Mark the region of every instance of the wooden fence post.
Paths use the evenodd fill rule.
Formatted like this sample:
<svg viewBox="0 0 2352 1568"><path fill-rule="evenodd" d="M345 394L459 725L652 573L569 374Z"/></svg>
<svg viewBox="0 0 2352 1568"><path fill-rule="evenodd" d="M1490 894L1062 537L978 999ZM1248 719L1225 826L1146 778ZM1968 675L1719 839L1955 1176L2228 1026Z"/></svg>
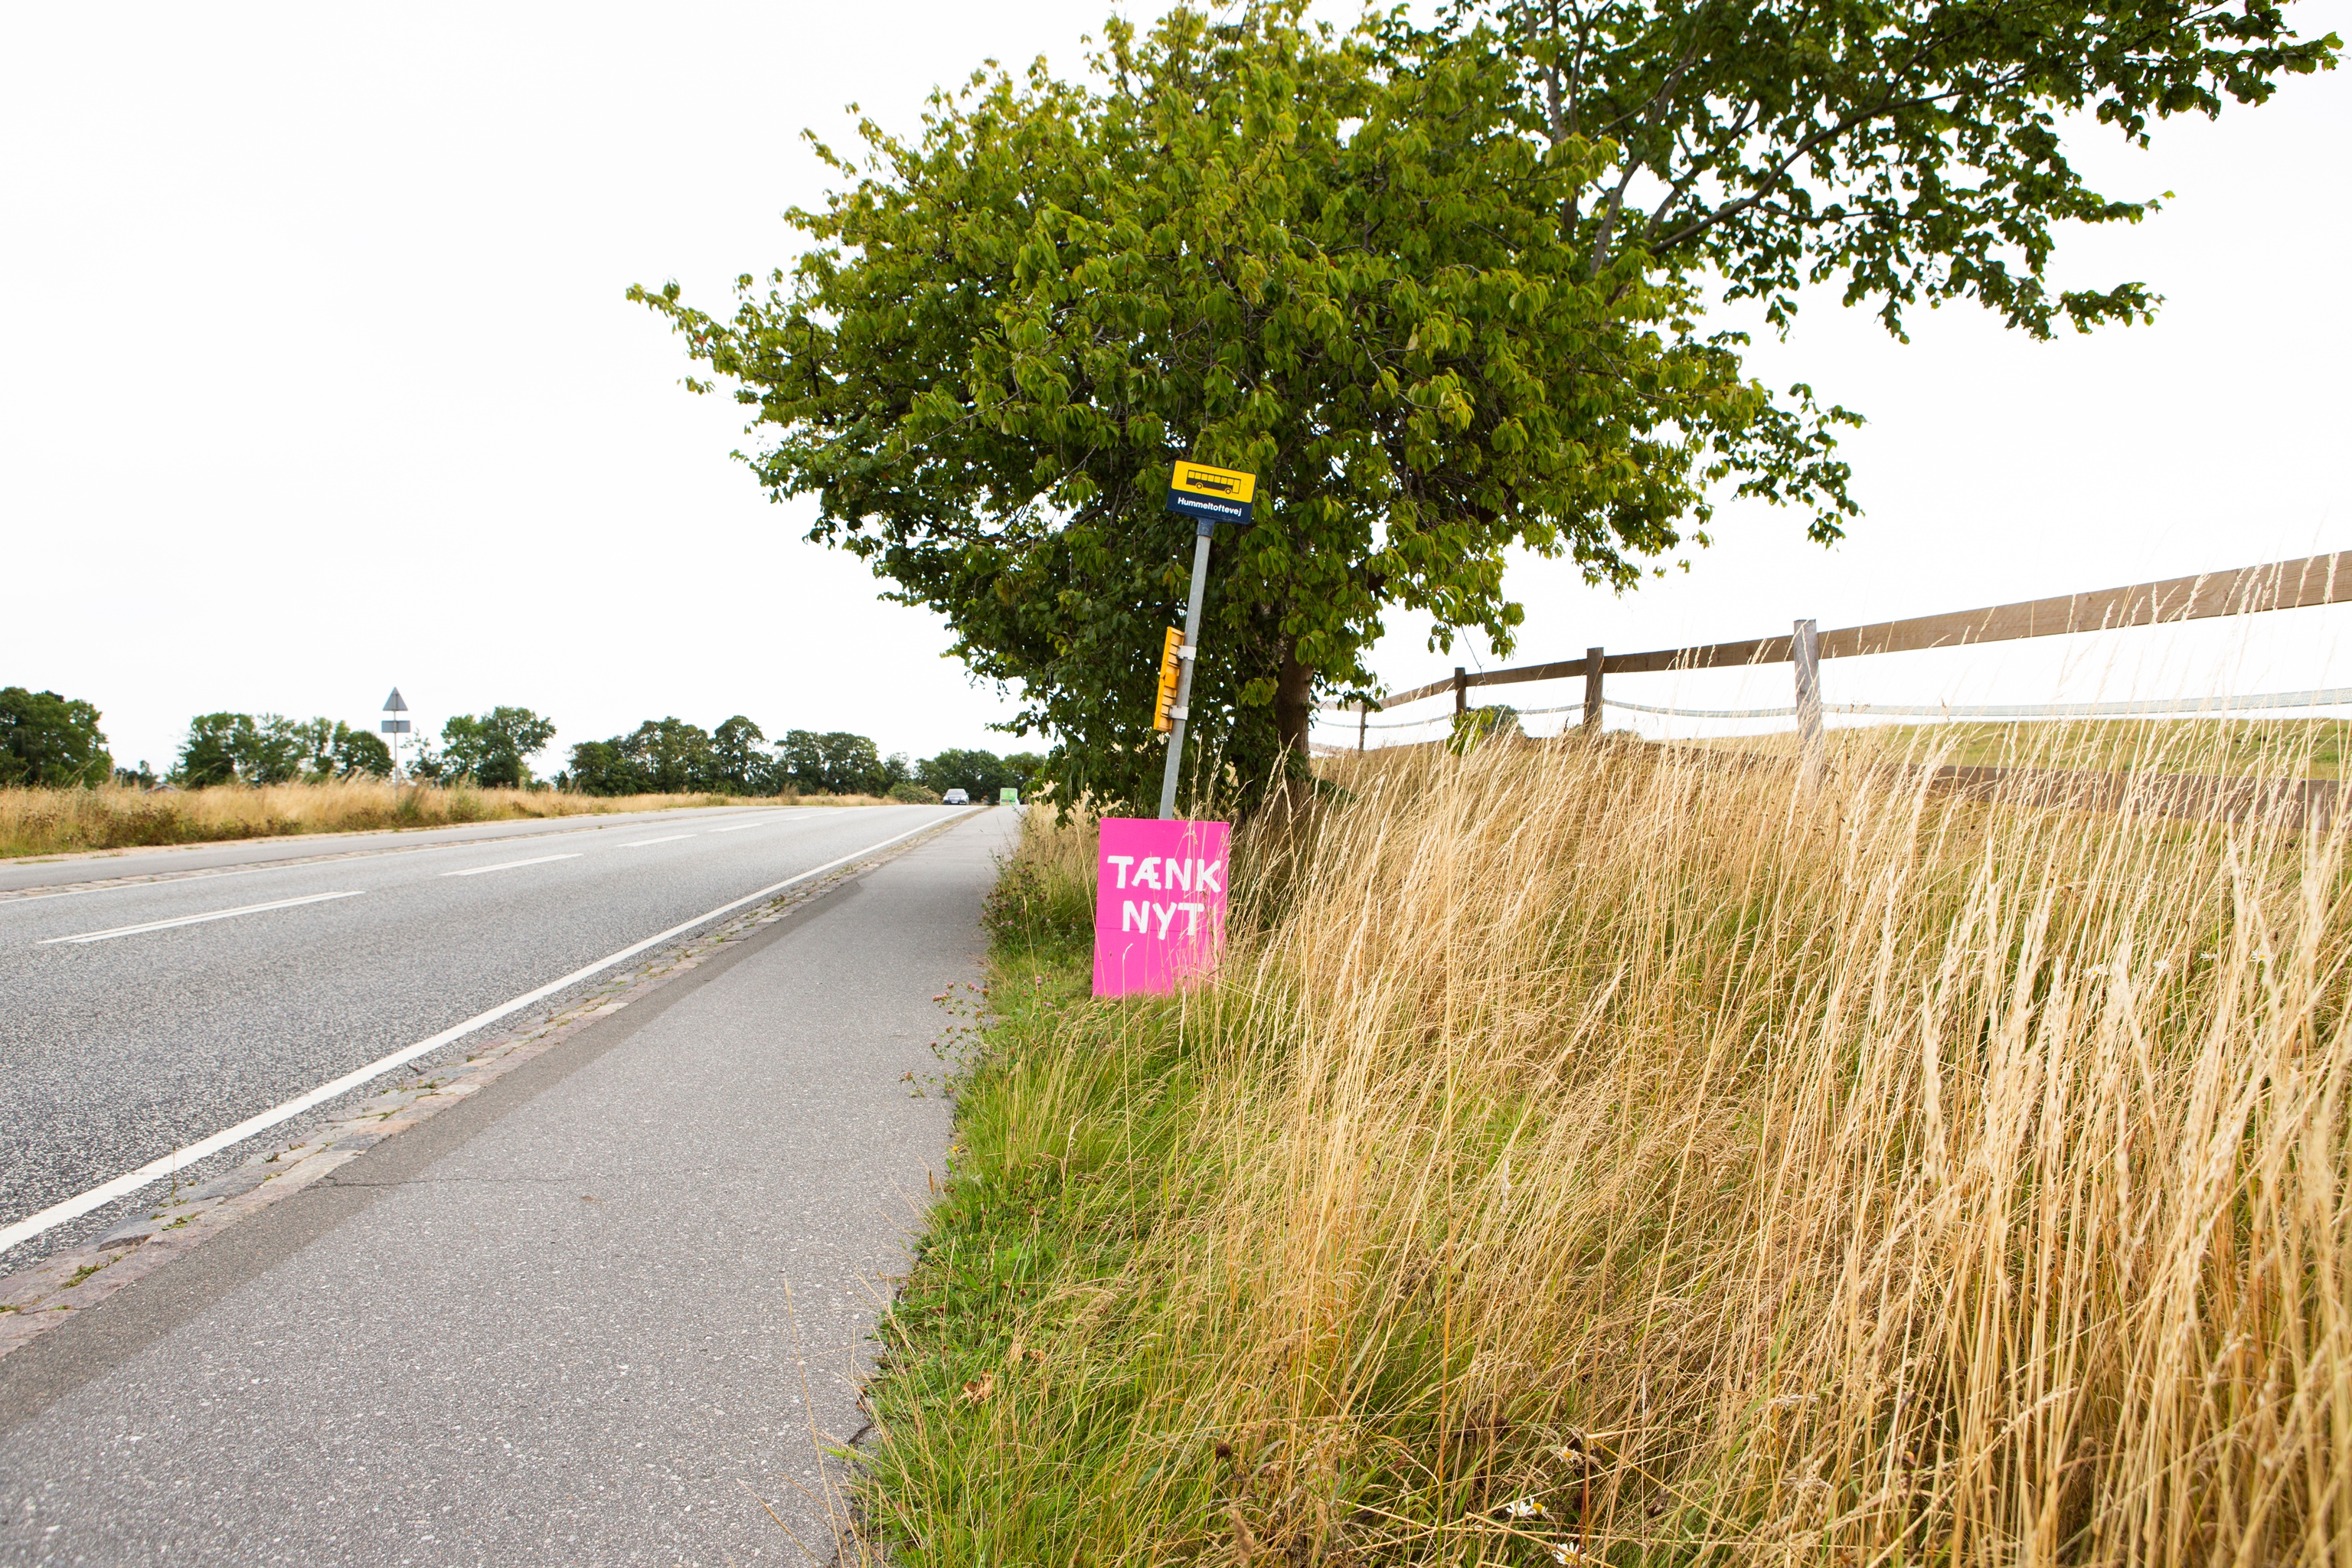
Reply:
<svg viewBox="0 0 2352 1568"><path fill-rule="evenodd" d="M1366 749L1365 739L1368 723L1369 704L1359 703L1360 721L1359 748L1360 753Z"/></svg>
<svg viewBox="0 0 2352 1568"><path fill-rule="evenodd" d="M1585 658L1582 723L1588 736L1596 737L1601 732L1603 713L1602 687L1604 669L1604 650L1598 647L1588 647Z"/></svg>
<svg viewBox="0 0 2352 1568"><path fill-rule="evenodd" d="M1467 687L1465 667L1454 667L1454 711L1458 715L1466 712L1466 694Z"/></svg>
<svg viewBox="0 0 2352 1568"><path fill-rule="evenodd" d="M1814 619L1795 620L1790 651L1794 668L1796 718L1801 744L1800 787L1809 793L1817 784L1826 761L1819 670L1818 626Z"/></svg>

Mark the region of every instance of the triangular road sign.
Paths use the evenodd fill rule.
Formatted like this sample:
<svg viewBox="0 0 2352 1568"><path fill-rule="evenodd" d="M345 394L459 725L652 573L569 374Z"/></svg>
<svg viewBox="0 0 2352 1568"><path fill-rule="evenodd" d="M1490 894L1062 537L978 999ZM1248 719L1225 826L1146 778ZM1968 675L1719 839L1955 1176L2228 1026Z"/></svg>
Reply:
<svg viewBox="0 0 2352 1568"><path fill-rule="evenodd" d="M389 712L404 712L408 710L398 689L394 687L383 706L383 710Z"/></svg>

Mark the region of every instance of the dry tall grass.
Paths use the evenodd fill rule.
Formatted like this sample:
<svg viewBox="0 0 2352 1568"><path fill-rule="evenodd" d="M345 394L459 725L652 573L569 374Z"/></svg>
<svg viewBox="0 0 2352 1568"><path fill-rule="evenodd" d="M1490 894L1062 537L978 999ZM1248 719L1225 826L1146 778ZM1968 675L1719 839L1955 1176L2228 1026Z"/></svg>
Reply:
<svg viewBox="0 0 2352 1568"><path fill-rule="evenodd" d="M1369 758L1342 776L1354 799L1246 847L1236 939L1222 981L1166 1006L1083 1005L985 1131L1010 1168L1088 1165L1087 1138L1118 1146L1117 1109L1082 1127L1089 1084L1123 1072L1118 1104L1139 1125L1165 1094L1182 1105L1125 1177L1116 1146L1097 1159L1080 1226L1128 1225L1121 1267L1055 1283L1013 1329L1048 1358L1037 1382L959 1417L982 1429L955 1445L898 1406L891 1464L975 1500L1059 1491L1080 1519L1055 1561L2117 1563L2352 1563L2352 1244L2347 1237L2349 917L2340 830L2063 811L1929 795L1916 772L1849 764L1806 800L1781 767L1729 768L1637 745L1570 744ZM1026 852L1036 879L1087 877L1084 827L1038 830ZM1183 1042L1146 1071L1095 1065L1162 1036Z"/></svg>
<svg viewBox="0 0 2352 1568"><path fill-rule="evenodd" d="M1832 731L1832 747L1863 760L1874 755L1935 752L1947 763L1964 765L2033 765L2052 768L2208 773L2219 775L2274 776L2287 768L2306 778L2340 779L2347 748L2352 746L2352 721L2336 719L2238 716L2206 720L2137 719L2000 722L1959 721L1916 725L1853 728ZM1771 748L1790 743L1780 736L1748 742Z"/></svg>
<svg viewBox="0 0 2352 1568"><path fill-rule="evenodd" d="M240 785L152 794L110 785L92 789L0 789L0 858L290 835L444 826L461 823L755 803L740 797L697 795L593 797L555 792L401 785L370 778L248 788ZM802 804L877 804L864 796Z"/></svg>

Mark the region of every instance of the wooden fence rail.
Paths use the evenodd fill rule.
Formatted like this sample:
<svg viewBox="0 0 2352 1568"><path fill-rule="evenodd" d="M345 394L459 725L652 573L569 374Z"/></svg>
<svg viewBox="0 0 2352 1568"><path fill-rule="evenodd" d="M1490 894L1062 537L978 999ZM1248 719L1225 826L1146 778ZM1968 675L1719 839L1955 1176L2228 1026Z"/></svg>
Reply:
<svg viewBox="0 0 2352 1568"><path fill-rule="evenodd" d="M1475 673L1457 666L1451 678L1386 695L1370 708L1356 704L1327 704L1327 710L1363 715L1451 691L1461 712L1470 688L1581 677L1584 681L1583 723L1598 731L1605 676L1795 662L1797 668L1797 710L1810 749L1817 749L1821 710L1817 659L1964 646L2352 602L2352 551L2037 600L1817 632L1811 620L1797 621L1790 635L1613 656L1592 647L1581 658Z"/></svg>

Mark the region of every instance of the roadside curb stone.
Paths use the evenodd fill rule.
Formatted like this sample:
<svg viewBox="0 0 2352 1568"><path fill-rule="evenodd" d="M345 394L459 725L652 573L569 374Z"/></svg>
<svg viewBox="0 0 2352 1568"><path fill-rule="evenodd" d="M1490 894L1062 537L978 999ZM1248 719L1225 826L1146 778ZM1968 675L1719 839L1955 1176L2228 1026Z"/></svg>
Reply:
<svg viewBox="0 0 2352 1568"><path fill-rule="evenodd" d="M107 1232L91 1247L54 1256L0 1279L0 1359L162 1268L253 1214L311 1186L384 1140L419 1124L635 1002L839 885L931 840L963 819L959 816L642 958L603 982L593 993L541 1022L471 1047L463 1061L404 1074L402 1087L361 1101L351 1117L315 1131L301 1142L254 1156L230 1171L152 1205Z"/></svg>

